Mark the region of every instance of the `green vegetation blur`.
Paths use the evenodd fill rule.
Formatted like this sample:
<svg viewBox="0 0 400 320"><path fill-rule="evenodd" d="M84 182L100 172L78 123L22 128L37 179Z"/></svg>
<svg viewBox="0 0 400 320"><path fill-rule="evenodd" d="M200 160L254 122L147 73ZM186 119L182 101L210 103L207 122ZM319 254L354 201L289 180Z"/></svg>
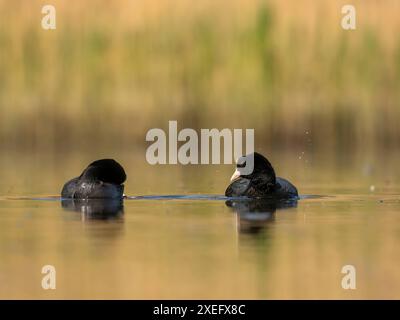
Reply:
<svg viewBox="0 0 400 320"><path fill-rule="evenodd" d="M0 0L0 150L49 150L91 148L128 148L141 145L146 146L145 135L149 129L158 127L166 129L170 120L177 120L179 128L255 128L256 143L285 148L295 147L310 140L314 148L337 150L341 148L394 148L400 144L400 0L371 1L350 1L357 9L357 30L346 31L341 28L341 8L349 1L291 0L260 1L238 0L169 1L165 0L106 1L98 0L42 1ZM43 30L41 26L43 4L53 4L57 11L57 30Z"/></svg>

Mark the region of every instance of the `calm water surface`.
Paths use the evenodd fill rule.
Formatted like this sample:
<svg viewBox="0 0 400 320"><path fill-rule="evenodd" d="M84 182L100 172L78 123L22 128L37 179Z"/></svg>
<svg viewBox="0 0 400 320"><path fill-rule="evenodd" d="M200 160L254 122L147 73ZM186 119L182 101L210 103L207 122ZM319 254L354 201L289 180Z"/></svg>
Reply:
<svg viewBox="0 0 400 320"><path fill-rule="evenodd" d="M121 155L107 154L65 156L8 154L1 157L0 206L0 298L126 298L131 299L166 298L400 298L400 173L397 154L376 157L373 153L337 160L329 156L314 156L294 152L274 153L269 156L278 174L294 182L303 196L297 203L269 204L227 203L222 195L233 170L232 166L149 166L144 159L144 152ZM79 203L63 202L57 197L64 181L79 173L91 160L112 155L125 166L128 174L125 193L132 197L121 203ZM41 267L48 264L55 265L57 273L57 290L41 289ZM357 273L357 290L341 289L342 267L348 264L355 265Z"/></svg>

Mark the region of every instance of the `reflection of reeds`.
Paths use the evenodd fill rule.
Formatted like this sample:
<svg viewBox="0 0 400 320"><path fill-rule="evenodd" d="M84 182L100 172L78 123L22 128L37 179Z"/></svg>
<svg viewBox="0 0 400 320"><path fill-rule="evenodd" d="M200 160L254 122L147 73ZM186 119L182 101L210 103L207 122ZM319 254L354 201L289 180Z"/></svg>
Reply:
<svg viewBox="0 0 400 320"><path fill-rule="evenodd" d="M57 31L43 31L40 26L42 1L0 1L0 143L18 148L29 146L51 148L64 144L125 146L134 141L143 141L148 128L166 127L168 119L177 119L185 127L256 128L256 139L269 143L295 144L304 140L305 131L311 132L314 145L345 145L395 143L400 134L399 120L400 22L397 17L400 7L399 1L353 1L357 9L358 24L356 31L343 31L340 26L342 1L252 1L238 0L189 2L185 1L52 1L57 9Z"/></svg>

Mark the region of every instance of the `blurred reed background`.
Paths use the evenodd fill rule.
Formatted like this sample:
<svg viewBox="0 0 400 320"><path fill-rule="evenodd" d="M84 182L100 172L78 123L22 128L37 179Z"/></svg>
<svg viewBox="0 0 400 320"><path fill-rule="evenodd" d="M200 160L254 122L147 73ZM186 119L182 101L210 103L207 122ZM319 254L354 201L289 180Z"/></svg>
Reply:
<svg viewBox="0 0 400 320"><path fill-rule="evenodd" d="M168 1L164 0L64 1L0 1L0 147L4 150L59 150L97 148L125 149L137 145L146 146L145 133L155 127L167 128L168 120L178 120L179 127L206 128L255 128L256 142L275 147L294 147L306 141L306 135L312 136L312 148L336 150L343 148L393 148L399 145L400 93L400 0L375 1L371 0L355 1L280 0L260 1L236 0ZM341 28L341 7L350 2L357 8L357 31L346 31ZM57 11L57 28L54 32L41 29L41 7L46 4L54 4Z"/></svg>

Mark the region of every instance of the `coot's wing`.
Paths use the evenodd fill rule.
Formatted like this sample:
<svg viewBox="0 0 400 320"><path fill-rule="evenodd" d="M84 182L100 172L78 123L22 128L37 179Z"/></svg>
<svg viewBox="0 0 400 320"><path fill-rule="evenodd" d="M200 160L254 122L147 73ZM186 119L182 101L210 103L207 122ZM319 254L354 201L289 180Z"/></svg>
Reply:
<svg viewBox="0 0 400 320"><path fill-rule="evenodd" d="M277 196L280 197L285 198L296 197L298 196L298 192L295 186L287 180L279 177L277 177L276 183L277 187L276 192Z"/></svg>
<svg viewBox="0 0 400 320"><path fill-rule="evenodd" d="M250 186L250 179L239 178L235 180L227 187L227 188L225 192L225 196L230 197L244 196L247 195L247 192Z"/></svg>

